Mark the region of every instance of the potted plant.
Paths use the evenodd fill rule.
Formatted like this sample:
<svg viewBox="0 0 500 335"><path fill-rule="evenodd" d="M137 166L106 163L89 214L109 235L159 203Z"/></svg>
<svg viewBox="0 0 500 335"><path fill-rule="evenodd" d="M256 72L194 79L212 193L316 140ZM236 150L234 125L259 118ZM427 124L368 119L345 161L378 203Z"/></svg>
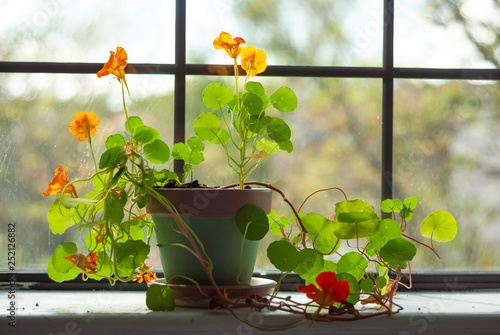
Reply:
<svg viewBox="0 0 500 335"><path fill-rule="evenodd" d="M139 116L129 116L126 107L126 89L125 71L127 55L119 46L97 76L114 75L121 85L126 133L109 136L99 160L95 158L92 142L99 120L93 113L78 112L68 128L79 141L88 141L96 171L90 178L69 181L66 170L60 164L44 195L58 194L49 211L48 218L52 233L60 234L72 227L81 234L80 245L70 242L57 246L47 268L50 277L59 282L74 278L82 272L84 277L109 280L111 284L121 281L146 281L150 283L146 297L147 306L153 310L172 310L175 306L174 289L179 281L191 284L212 308L248 307L252 309L280 310L305 315L302 323L308 320L326 321L361 319L379 315L397 313L401 308L392 300L403 277L412 277L404 272L416 253L415 244L422 244L438 255L433 243L451 241L457 233L457 223L450 213L435 210L420 225L422 235L430 239L430 244L425 244L407 234L406 227L417 205L416 197L404 199L384 199L379 208L391 218L381 219L373 206L360 199L349 199L341 189L334 187L315 191L298 207L294 206L279 188L264 183L247 181L249 175L271 154L279 150L292 151L289 128L283 120L266 115L266 108L272 105L280 112L290 112L298 106L296 96L290 88L282 87L268 97L261 84L247 80L265 69L265 53L252 47L242 48L243 38L233 38L224 32L213 42L216 48L225 50L234 61L236 92L221 84L211 84L204 90L203 99L207 107L220 111L203 113L195 120L194 129L197 136L173 145L172 152L154 128L144 125ZM165 184L175 185L185 182L193 167L203 161L204 141L221 146L227 156L227 162L239 178L235 184L217 189L196 188L191 190L164 188ZM269 232L280 237L267 248L267 257L281 274L277 284L271 291L258 291L250 280L252 271L243 269L242 264L252 264L258 241ZM163 262L167 285L160 284L147 261L152 235L156 228L159 249L174 249L167 257L198 266L184 273ZM303 206L313 194L339 190L341 197L332 215L305 212ZM309 300L297 302L278 295L281 278L292 272L297 273L306 283L297 290L305 293ZM212 260L222 244L233 243L236 270L220 270L230 274L226 283L217 270L225 266ZM208 233L216 238L216 245L204 239L199 218L200 213L210 216L209 220L223 223L223 233L215 233L211 227ZM290 216L281 216L271 210L270 192L277 192L290 207ZM185 161L185 175L180 177L167 169L155 170L153 166L167 163L172 157ZM243 91L238 88L238 54L247 73ZM223 214L214 204L219 196L224 204L234 200L235 208ZM77 184L90 182L94 189L83 196L78 196ZM236 291L233 296L228 295L225 285L235 285L247 289ZM241 200L227 191L235 187L234 194L253 194L251 200ZM340 244L351 246L352 251L339 254ZM238 235L228 241L226 233L233 229ZM371 309L356 307L358 303L379 306ZM161 226L167 227L167 233L161 232ZM201 289L208 284L209 291Z"/></svg>
<svg viewBox="0 0 500 335"><path fill-rule="evenodd" d="M174 145L174 157L186 161L184 179L192 170L192 165L203 160L202 152L205 142L221 146L230 168L235 172L237 184L224 188L201 188L197 185L187 188L177 180L169 180L167 187L155 189L173 204L184 221L200 240L206 261L211 263L215 282L221 285L249 284L251 280L260 240L268 231L268 220L266 215L271 211L271 190L266 188L245 188L245 182L256 168L272 154L279 150L292 151L290 127L280 117L266 115L266 110L273 108L282 113L292 112L297 106L297 97L291 89L284 86L268 97L261 83L248 79L264 71L267 65L265 52L252 46L242 47L244 40L239 37L232 39L230 34L223 32L214 41L214 48L223 50L234 60L235 91L220 83L211 83L203 90L203 103L215 112L202 112L194 122L194 130L197 136L187 140L187 144L179 143ZM166 212L158 201L152 199L147 208L153 219L162 257L163 266L167 278L177 275L190 278L200 284L211 284L206 275L193 256L193 251L177 246L188 242L188 237L173 233L179 228L174 222L174 215ZM238 60L241 56L241 66L247 72L243 87L240 87Z"/></svg>

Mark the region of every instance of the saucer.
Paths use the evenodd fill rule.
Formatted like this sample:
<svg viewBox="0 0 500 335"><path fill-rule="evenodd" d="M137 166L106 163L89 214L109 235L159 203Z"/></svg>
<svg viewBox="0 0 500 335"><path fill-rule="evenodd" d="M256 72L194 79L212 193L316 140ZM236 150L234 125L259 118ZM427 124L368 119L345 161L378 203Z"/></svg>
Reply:
<svg viewBox="0 0 500 335"><path fill-rule="evenodd" d="M221 292L225 291L230 299L234 299L243 297L248 297L255 294L258 295L263 296L272 294L277 283L273 280L263 278L253 277L248 285L218 286ZM174 293L176 306L185 307L209 308L209 303L211 299L201 293L197 286L193 285L177 284L168 284L172 289ZM166 285L165 277L149 281L148 286L155 284L160 285ZM207 294L214 292L213 286L209 285L205 286L200 286L201 291Z"/></svg>

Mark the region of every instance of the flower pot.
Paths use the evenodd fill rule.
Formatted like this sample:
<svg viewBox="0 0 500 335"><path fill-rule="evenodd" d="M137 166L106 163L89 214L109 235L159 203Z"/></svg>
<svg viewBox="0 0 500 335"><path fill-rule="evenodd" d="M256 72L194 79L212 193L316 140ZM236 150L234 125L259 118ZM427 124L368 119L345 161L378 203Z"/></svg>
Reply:
<svg viewBox="0 0 500 335"><path fill-rule="evenodd" d="M206 253L210 258L213 264L213 276L217 285L237 285L243 283L248 284L251 280L260 242L244 239L243 234L239 231L234 218L239 209L246 205L251 204L257 205L267 213L271 211L272 190L266 189L155 189L163 196L170 201L180 214L184 221L199 239ZM171 244L182 244L192 248L187 238L178 233L179 228L172 214L155 199L151 199L147 208L148 213L152 216L163 269L167 279L177 275L185 276L194 280L201 285L207 285L211 284L198 259L184 248Z"/></svg>

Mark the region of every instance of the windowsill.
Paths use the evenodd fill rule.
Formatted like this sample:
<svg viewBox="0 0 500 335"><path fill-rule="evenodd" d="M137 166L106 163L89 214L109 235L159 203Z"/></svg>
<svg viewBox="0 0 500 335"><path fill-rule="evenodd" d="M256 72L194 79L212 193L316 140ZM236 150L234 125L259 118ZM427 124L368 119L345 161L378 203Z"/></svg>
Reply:
<svg viewBox="0 0 500 335"><path fill-rule="evenodd" d="M8 297L8 291L0 291L1 311L0 333L33 334L111 334L141 333L148 334L162 333L177 334L253 334L261 332L240 323L229 311L187 308L177 308L172 312L151 312L145 305L145 292L109 291L16 291L14 300ZM325 322L306 323L300 326L280 333L306 333L365 334L423 334L427 333L440 334L497 334L500 326L500 290L488 291L462 292L403 292L396 295L395 302L405 309L395 315L378 317L351 322L323 323ZM241 309L235 312L243 319L268 328L286 327L302 320L301 316L278 312L252 312ZM15 316L16 328L8 326L8 308L13 300L16 308ZM293 297L304 298L303 294L291 293Z"/></svg>

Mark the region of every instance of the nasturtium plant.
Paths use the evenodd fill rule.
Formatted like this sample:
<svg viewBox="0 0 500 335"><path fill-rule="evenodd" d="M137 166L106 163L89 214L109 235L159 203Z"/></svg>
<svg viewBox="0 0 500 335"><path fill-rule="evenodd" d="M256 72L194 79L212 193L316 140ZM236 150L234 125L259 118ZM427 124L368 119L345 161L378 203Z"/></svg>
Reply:
<svg viewBox="0 0 500 335"><path fill-rule="evenodd" d="M266 54L262 50L251 47L246 47L241 55L241 65L247 72L243 88L239 87L238 80L239 76L238 57L240 53L236 47L228 51L228 37L224 37L224 41L214 42L215 48L224 49L234 61L235 81L235 91L220 83L212 83L203 90L203 101L206 107L217 112L203 112L196 119L194 123L194 131L201 140L220 145L227 156L227 162L229 166L238 176L238 184L240 188L244 188L244 183L255 169L270 155L280 150L292 152L291 129L281 117L268 115L267 111L271 106L281 113L288 113L294 111L298 105L297 98L293 90L285 86L279 88L269 96L261 83L249 81L250 78L264 71L267 66L265 62ZM244 43L243 38L234 43L234 47L238 43Z"/></svg>
<svg viewBox="0 0 500 335"><path fill-rule="evenodd" d="M360 199L349 200L344 192L336 187L324 188L310 194L297 210L280 189L269 184L246 181L252 173L269 156L280 151L293 152L291 128L281 116L297 109L298 101L292 89L283 85L269 95L262 84L249 78L265 71L267 65L265 52L252 46L242 47L244 39L223 32L213 42L215 48L224 50L234 61L235 85L234 91L226 85L212 82L203 92L202 99L208 111L202 112L194 121L194 135L184 143L175 143L171 150L156 129L145 124L141 118L127 113L126 92L130 94L125 77L128 56L123 48L119 46L96 76L114 75L121 85L125 131L107 136L101 156L96 158L93 137L98 132L99 118L92 112L77 112L67 128L77 140L87 142L95 169L89 177L69 181L67 170L60 163L43 196L57 195L48 212L49 227L54 234L64 234L70 227L78 233L78 243L67 242L57 246L47 265L47 274L56 282L71 280L82 273L83 279L108 280L110 284L133 281L149 283L145 303L151 310L174 310L175 298L171 282L185 276L176 275L165 279L167 285L159 285L156 274L147 262L151 249L153 225L145 208L151 198L159 201L172 215L177 225L172 231L186 237L186 244L175 243L175 247L183 248L194 256L206 274L212 286L207 293L191 278L183 278L208 300L211 308L247 307L257 310L267 309L304 314L305 320L326 321L360 319L375 316L372 312L365 314L354 305L358 302L379 305L376 315L397 313L399 309L394 310L393 297L402 279L412 275L403 273L416 254L416 243L424 245L437 255L433 242L450 242L457 234L458 224L450 213L437 210L423 220L420 226L422 235L431 239L430 246L409 236L406 228L417 206L417 197L384 200L379 208L391 217L381 220L373 206ZM193 166L204 163L205 142L221 146L226 156L225 161L238 177L237 183L225 187L266 187L276 192L291 208L290 216L273 211L269 214L254 204L244 205L234 217L236 227L241 233L241 246L248 240L261 240L269 231L280 239L269 243L266 256L281 274L274 292L264 296L257 294L251 286L246 297L232 297L215 282L212 272L215 267L202 242L167 199L156 190L158 186L184 183L190 177L193 182ZM334 213L302 212L304 203L314 194L332 190L340 191L345 199L335 204ZM299 285L298 290L311 301L301 302L279 297L279 284L288 273L297 273L305 282L305 286ZM184 161L184 172L181 177L169 169L175 159ZM245 74L244 85L240 87L238 56ZM95 189L78 196L82 182ZM225 236L220 236L220 243L225 243Z"/></svg>

